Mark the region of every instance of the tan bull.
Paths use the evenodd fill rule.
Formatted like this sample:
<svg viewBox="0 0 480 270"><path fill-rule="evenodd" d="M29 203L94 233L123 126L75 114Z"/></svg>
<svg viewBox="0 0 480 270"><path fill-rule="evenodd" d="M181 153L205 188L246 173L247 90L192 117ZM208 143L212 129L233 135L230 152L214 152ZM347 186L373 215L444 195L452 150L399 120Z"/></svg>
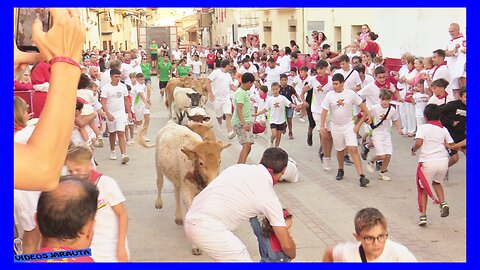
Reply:
<svg viewBox="0 0 480 270"><path fill-rule="evenodd" d="M209 123L208 122L204 123L200 123L192 122L187 124L187 127L194 132L198 134L199 134L203 141L216 141L216 136L213 130L213 126Z"/></svg>
<svg viewBox="0 0 480 270"><path fill-rule="evenodd" d="M158 132L156 136L156 145L147 145L144 139L144 135L145 129L141 131L139 137L139 144L146 147L156 147L155 156L157 176L157 198L155 202L155 208L160 209L164 206L161 195L165 176L173 183L175 190L176 211L175 212L175 223L178 225L183 225L183 216L179 198L182 198L187 210L190 206L195 196L213 180L220 173L221 151L231 144L224 145L218 141L203 141L201 136L184 126L179 125L170 120L167 125ZM193 246L192 251L193 255L198 255L202 252L197 248Z"/></svg>

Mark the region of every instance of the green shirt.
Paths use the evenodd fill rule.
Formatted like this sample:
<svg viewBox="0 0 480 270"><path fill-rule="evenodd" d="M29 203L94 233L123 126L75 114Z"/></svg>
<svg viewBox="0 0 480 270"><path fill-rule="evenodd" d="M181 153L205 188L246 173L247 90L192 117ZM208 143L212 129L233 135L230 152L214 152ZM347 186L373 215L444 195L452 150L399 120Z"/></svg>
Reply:
<svg viewBox="0 0 480 270"><path fill-rule="evenodd" d="M181 65L176 68L176 69L178 73L179 78L180 77L185 76L189 74L190 68L188 66L182 67Z"/></svg>
<svg viewBox="0 0 480 270"><path fill-rule="evenodd" d="M150 44L151 55L152 54L157 54L158 46L158 44L154 43Z"/></svg>
<svg viewBox="0 0 480 270"><path fill-rule="evenodd" d="M144 64L140 64L142 71L142 72L144 75L145 79L150 79L151 77L150 70L151 66L150 63L146 63L144 66Z"/></svg>
<svg viewBox="0 0 480 270"><path fill-rule="evenodd" d="M165 64L164 61L162 61L158 64L159 76L159 81L164 82L168 82L169 80L169 75L172 68L172 64L170 61Z"/></svg>
<svg viewBox="0 0 480 270"><path fill-rule="evenodd" d="M231 122L232 125L237 125L241 124L240 119L238 116L237 106L237 102L243 104L242 111L243 116L246 123L250 123L251 121L251 102L248 94L246 90L244 90L240 87L235 91L234 100L234 111L233 116Z"/></svg>

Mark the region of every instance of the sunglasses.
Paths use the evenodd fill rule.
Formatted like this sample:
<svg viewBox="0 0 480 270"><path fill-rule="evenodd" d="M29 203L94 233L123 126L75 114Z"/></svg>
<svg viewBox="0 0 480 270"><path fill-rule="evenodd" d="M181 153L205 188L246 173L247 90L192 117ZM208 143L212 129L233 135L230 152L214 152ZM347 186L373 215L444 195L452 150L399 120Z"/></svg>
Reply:
<svg viewBox="0 0 480 270"><path fill-rule="evenodd" d="M147 60L147 58L143 58L143 60Z"/></svg>

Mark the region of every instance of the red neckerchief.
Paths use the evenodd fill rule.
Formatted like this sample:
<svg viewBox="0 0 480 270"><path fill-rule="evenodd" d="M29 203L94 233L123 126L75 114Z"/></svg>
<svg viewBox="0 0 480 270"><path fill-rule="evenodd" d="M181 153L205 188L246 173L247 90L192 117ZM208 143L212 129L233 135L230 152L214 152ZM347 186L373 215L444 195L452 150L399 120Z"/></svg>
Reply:
<svg viewBox="0 0 480 270"><path fill-rule="evenodd" d="M442 62L442 63L436 66L435 66L434 70L432 74L432 79L434 76L434 75L438 68L439 68L444 65L445 65L445 62Z"/></svg>
<svg viewBox="0 0 480 270"><path fill-rule="evenodd" d="M94 184L99 180L102 175L103 174L95 170L92 170L90 176L89 180Z"/></svg>
<svg viewBox="0 0 480 270"><path fill-rule="evenodd" d="M390 89L390 85L391 87L389 79L387 78L384 84L380 84L377 80L374 81L375 85L380 89Z"/></svg>
<svg viewBox="0 0 480 270"><path fill-rule="evenodd" d="M439 200L434 196L430 187L430 185L423 172L421 168L422 168L422 162L419 162L418 164L416 176L417 192L418 204L420 213L422 213L423 209L421 205L422 199L422 185L423 187L423 188L427 194L433 201L436 204L440 204Z"/></svg>
<svg viewBox="0 0 480 270"><path fill-rule="evenodd" d="M275 180L274 176L273 178L273 173L274 173L273 169L269 168L266 168L270 174L272 178L273 184L274 186L277 182L277 180Z"/></svg>
<svg viewBox="0 0 480 270"><path fill-rule="evenodd" d="M302 82L304 82L304 80L308 78L308 73L307 76L306 76L302 78L302 76L300 75L298 75Z"/></svg>
<svg viewBox="0 0 480 270"><path fill-rule="evenodd" d="M272 250L272 251L277 252L281 251L281 245L279 240L275 234L275 233L272 232L269 238Z"/></svg>
<svg viewBox="0 0 480 270"><path fill-rule="evenodd" d="M327 84L328 82L328 75L326 74L322 77L319 76L321 75L317 75L316 78L318 82L321 82L319 83L323 86Z"/></svg>
<svg viewBox="0 0 480 270"><path fill-rule="evenodd" d="M410 70L409 68L409 72L412 72L415 68L415 66L413 66Z"/></svg>
<svg viewBox="0 0 480 270"><path fill-rule="evenodd" d="M431 121L427 121L426 124L429 124L434 125L438 127L443 128L443 126L439 120L429 120Z"/></svg>
<svg viewBox="0 0 480 270"><path fill-rule="evenodd" d="M445 94L439 96L437 95L435 96L439 99L442 99L447 97L448 95L448 94L445 90Z"/></svg>
<svg viewBox="0 0 480 270"><path fill-rule="evenodd" d="M129 64L130 64L130 60L126 61L128 60L125 60L124 63Z"/></svg>
<svg viewBox="0 0 480 270"><path fill-rule="evenodd" d="M463 38L464 37L463 34L459 33L459 35L454 38L451 39L451 41L453 41L459 38Z"/></svg>

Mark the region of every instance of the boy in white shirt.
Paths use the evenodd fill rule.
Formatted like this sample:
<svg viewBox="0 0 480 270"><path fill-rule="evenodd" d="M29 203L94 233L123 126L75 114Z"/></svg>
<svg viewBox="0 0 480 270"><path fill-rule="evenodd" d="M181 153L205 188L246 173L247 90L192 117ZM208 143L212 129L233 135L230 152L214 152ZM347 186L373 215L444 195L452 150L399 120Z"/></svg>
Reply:
<svg viewBox="0 0 480 270"><path fill-rule="evenodd" d="M360 158L357 147L358 145L357 136L356 136L359 126L355 126L352 117L353 106L358 106L364 113L366 121L369 125L371 117L370 113L360 97L352 90L348 89L344 89L344 78L342 74L335 74L332 78L332 84L335 91L329 92L326 96L322 103L321 127L321 133L326 134L327 131L325 127L327 114L330 110L331 116L331 122L330 126L333 139L333 144L337 153L337 159L339 167L336 179L339 180L343 179L344 173L344 167L345 149L347 149L354 162L358 174L361 187L365 187L370 181L364 175Z"/></svg>
<svg viewBox="0 0 480 270"><path fill-rule="evenodd" d="M435 104L441 107L451 101L454 101L455 99L453 95L448 93L446 89L450 83L446 80L441 78L432 82L431 86L433 93L433 94L428 101L428 104Z"/></svg>
<svg viewBox="0 0 480 270"><path fill-rule="evenodd" d="M111 78L111 82L102 88L101 99L102 106L107 117L107 122L109 134L109 139L111 154L110 159L115 160L117 159L115 151L115 142L117 136L122 157L122 164L126 164L129 160L129 158L126 154L125 128L129 120L131 121L132 119L131 105L128 99L128 93L126 85L120 82L121 72L117 69L110 70Z"/></svg>
<svg viewBox="0 0 480 270"><path fill-rule="evenodd" d="M145 129L144 133L145 135L148 130L150 119L150 111L149 109L151 105L150 100L147 98L145 89L146 89L144 74L142 73L136 73L136 79L137 83L136 84L131 92L132 101L133 105L133 109L135 116L135 125L140 126L144 120L143 127ZM149 139L145 137L145 139L148 143ZM132 136L133 138L133 133Z"/></svg>
<svg viewBox="0 0 480 270"><path fill-rule="evenodd" d="M441 217L447 217L449 214L449 206L445 200L443 188L441 182L447 173L449 160L449 155L446 149L445 145L453 145L454 142L446 128L440 123L441 110L439 106L435 104L428 104L423 112L427 122L418 128L415 139L415 143L411 150L412 156L416 156L416 151L420 150L416 179L417 185L419 210L421 214L419 222L419 226L423 226L427 224L426 208L427 204L427 195L433 200L435 204L440 204L441 213ZM434 196L430 188L430 181L438 198Z"/></svg>
<svg viewBox="0 0 480 270"><path fill-rule="evenodd" d="M415 92L412 97L413 99L413 103L415 106L416 123L417 125L415 126L419 127L424 124L425 124L425 120L424 115L423 113L429 99L429 97L425 92L425 86L424 88L425 81L421 78L417 83L416 87L415 88Z"/></svg>
<svg viewBox="0 0 480 270"><path fill-rule="evenodd" d="M346 55L342 55L339 59L341 68L336 70L333 74L341 74L343 75L345 79L345 83L344 84L346 89L350 89L356 91L360 90L362 82L358 73L358 72L350 67L350 58Z"/></svg>
<svg viewBox="0 0 480 270"><path fill-rule="evenodd" d="M271 84L275 82L280 83L280 74L283 74L280 69L276 64L274 59L270 57L267 61L267 65L269 65L265 68L265 72L262 77L266 80L265 83L269 90L270 96L272 92L271 89Z"/></svg>
<svg viewBox="0 0 480 270"><path fill-rule="evenodd" d="M294 87L296 91L298 96L300 96L301 100L296 104L299 105L303 105L299 121L303 123L307 122L306 121L305 119L306 113L306 103L304 106L304 101L302 92L304 92L304 88L307 90L311 88L309 85L311 85L315 79L315 78L308 75L309 70L307 66L302 66L304 67L301 67L298 75L294 78L292 83L292 87ZM311 132L310 130L309 134L310 142L311 140ZM307 143L310 145L311 147L311 143Z"/></svg>
<svg viewBox="0 0 480 270"><path fill-rule="evenodd" d="M346 243L338 244L333 247L328 247L324 254L323 261L326 262L417 262L416 258L405 246L388 239L387 220L379 210L374 208L366 208L358 211L354 219L355 229L354 237L358 241L355 243Z"/></svg>
<svg viewBox="0 0 480 270"><path fill-rule="evenodd" d="M199 59L198 53L193 56L193 60L190 63L191 68L193 75L194 78L196 79L200 77L202 63L201 62Z"/></svg>
<svg viewBox="0 0 480 270"><path fill-rule="evenodd" d="M66 165L70 173L94 184L98 187L99 192L93 239L91 243L92 257L96 262L127 262L129 259L129 252L127 239L128 217L126 210L123 204L125 198L116 181L112 178L104 175L94 170L91 161L93 155L89 148L82 146L73 146L68 152L66 159Z"/></svg>
<svg viewBox="0 0 480 270"><path fill-rule="evenodd" d="M375 146L376 156L368 162L367 168L371 174L375 169L375 163L381 160L382 164L380 172L378 176L378 180L389 181L392 179L386 175L393 150L393 148L390 130L391 123L392 121L399 134L403 134L399 119L398 111L390 104L393 93L385 89L381 89L379 95L381 102L370 108L370 112L372 119L371 129L373 146Z"/></svg>
<svg viewBox="0 0 480 270"><path fill-rule="evenodd" d="M272 83L272 88L273 96L268 99L263 109L252 115L257 116L265 113L270 109L270 127L272 131L269 147L279 147L281 136L286 127L286 107L291 107L296 108L296 105L291 102L284 96L280 94L280 84L276 82Z"/></svg>

